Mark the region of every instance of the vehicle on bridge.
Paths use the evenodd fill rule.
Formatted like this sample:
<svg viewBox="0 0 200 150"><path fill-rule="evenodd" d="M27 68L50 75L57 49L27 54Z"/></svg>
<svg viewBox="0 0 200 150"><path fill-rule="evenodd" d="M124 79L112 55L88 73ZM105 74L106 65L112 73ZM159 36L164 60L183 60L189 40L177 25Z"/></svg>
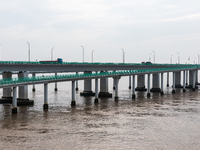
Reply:
<svg viewBox="0 0 200 150"><path fill-rule="evenodd" d="M44 60L39 62L44 63L48 62L46 63L50 62L49 63L53 62L57 62L62 63L63 62L62 58L57 58L57 60Z"/></svg>

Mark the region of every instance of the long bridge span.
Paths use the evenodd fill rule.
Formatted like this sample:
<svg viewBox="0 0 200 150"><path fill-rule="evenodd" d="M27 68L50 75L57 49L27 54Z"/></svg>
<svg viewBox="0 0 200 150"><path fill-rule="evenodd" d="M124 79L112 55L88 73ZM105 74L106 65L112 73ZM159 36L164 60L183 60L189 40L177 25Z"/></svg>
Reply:
<svg viewBox="0 0 200 150"><path fill-rule="evenodd" d="M29 103L28 94L28 85L33 85L33 91L35 91L35 84L44 84L44 104L43 108L48 110L48 83L55 83L55 90L57 90L57 82L64 82L68 81L72 82L72 91L71 106L76 106L75 94L75 90L78 90L78 80L84 80L84 91L80 93L83 96L95 96L94 102L98 104L98 97L112 97L112 95L108 90L108 78L113 78L113 89L115 90L115 94L114 99L118 100L118 88L119 79L123 76L129 76L129 88L132 89L132 98L136 98L135 91L147 91L147 97L150 97L150 92L160 92L163 96L163 74L167 72L167 86L169 86L169 72L173 72L173 86L172 93L175 93L175 88L183 88L184 93L186 87L194 89L197 88L198 78L198 72L200 65L194 64L152 64L146 63L142 64L132 63L86 63L64 62L60 63L56 62L28 62L0 61L0 70L2 73L3 78L0 82L0 88L3 88L3 102L8 102L12 99L12 113L17 113L17 106L18 102L17 97L17 86L18 88L18 99L25 102ZM91 85L91 80L95 78L95 92L92 92ZM36 76L35 74L39 74L40 73L55 73L55 75ZM13 73L18 73L18 78L12 78ZM151 74L153 76L152 87L150 90L151 85L150 78ZM145 86L145 75L147 75L147 89ZM181 85L181 72L183 76L183 80ZM61 72L68 74L57 75ZM189 85L188 82L188 71L189 73ZM99 78L100 80L100 92L99 89ZM137 83L135 80L135 76L137 76ZM28 76L28 74L32 74L33 76ZM70 75L69 72L73 72ZM132 78L132 84L131 81L131 76Z"/></svg>

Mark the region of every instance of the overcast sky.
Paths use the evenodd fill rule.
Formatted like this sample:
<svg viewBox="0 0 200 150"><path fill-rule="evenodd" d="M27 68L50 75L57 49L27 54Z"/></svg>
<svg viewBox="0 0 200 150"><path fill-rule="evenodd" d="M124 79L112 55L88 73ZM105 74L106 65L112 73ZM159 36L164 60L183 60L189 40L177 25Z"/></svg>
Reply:
<svg viewBox="0 0 200 150"><path fill-rule="evenodd" d="M153 62L153 51L155 51L155 58L157 63L169 63L171 54L173 57L173 63L178 63L178 52L180 55L181 64L187 62L190 55L190 63L197 62L198 54L200 54L200 0L72 0L0 0L0 42L1 60L19 60L28 61L28 46L27 42L29 42L31 47L31 61L51 59L51 50L54 46L53 53L54 59L61 57L64 61L75 62L79 62L83 61L82 54L83 56L81 44L85 48L85 61L91 62L92 49L94 51L94 62L122 62L122 48L126 51L125 56L125 62L137 62L148 61L150 55Z"/></svg>

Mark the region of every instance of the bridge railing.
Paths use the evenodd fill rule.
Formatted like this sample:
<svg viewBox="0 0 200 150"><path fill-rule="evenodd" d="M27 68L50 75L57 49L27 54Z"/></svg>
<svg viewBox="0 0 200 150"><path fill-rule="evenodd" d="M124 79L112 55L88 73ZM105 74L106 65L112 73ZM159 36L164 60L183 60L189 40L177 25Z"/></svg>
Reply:
<svg viewBox="0 0 200 150"><path fill-rule="evenodd" d="M112 76L122 76L134 74L142 74L147 73L145 74L151 73L166 72L170 72L178 70L182 70L197 69L197 67L195 66L188 66L186 67L181 67L163 68L146 69L136 70L116 71L110 72L102 72L96 73L98 72L92 73L72 74L58 75L41 76L31 77L10 78L7 78L0 80L0 85L7 85L12 84L27 83L31 82L52 81L59 80L72 79L77 80L81 78L99 77Z"/></svg>
<svg viewBox="0 0 200 150"><path fill-rule="evenodd" d="M72 65L121 65L119 66L124 65L148 65L152 66L150 65L154 66L156 65L167 66L165 65L172 66L196 66L200 67L200 65L198 64L165 64L167 63L163 64L161 64L157 63L159 64L155 63L157 64L151 63L106 63L94 62L96 63L84 62L85 63L81 62L48 62L40 61L42 62L38 61L29 61L31 62L27 61L0 61L0 64L53 64L57 65L60 64L67 65L65 64Z"/></svg>

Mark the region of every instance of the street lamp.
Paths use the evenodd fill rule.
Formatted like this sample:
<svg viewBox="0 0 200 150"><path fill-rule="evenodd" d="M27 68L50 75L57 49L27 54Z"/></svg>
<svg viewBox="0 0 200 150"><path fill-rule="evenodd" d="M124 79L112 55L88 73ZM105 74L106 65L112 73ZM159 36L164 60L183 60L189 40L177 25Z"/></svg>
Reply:
<svg viewBox="0 0 200 150"><path fill-rule="evenodd" d="M125 61L125 52L122 48L123 56L123 64Z"/></svg>
<svg viewBox="0 0 200 150"><path fill-rule="evenodd" d="M199 54L197 54L198 56L198 65L199 63Z"/></svg>
<svg viewBox="0 0 200 150"><path fill-rule="evenodd" d="M31 43L27 42L28 46L28 51L29 63L30 61L30 44Z"/></svg>
<svg viewBox="0 0 200 150"><path fill-rule="evenodd" d="M177 51L178 57L178 64L180 64L180 55Z"/></svg>
<svg viewBox="0 0 200 150"><path fill-rule="evenodd" d="M93 54L94 50L92 50L92 64L93 62Z"/></svg>
<svg viewBox="0 0 200 150"><path fill-rule="evenodd" d="M170 58L170 62L172 65L172 59L173 53Z"/></svg>
<svg viewBox="0 0 200 150"><path fill-rule="evenodd" d="M188 58L188 64L190 64L190 55Z"/></svg>
<svg viewBox="0 0 200 150"><path fill-rule="evenodd" d="M53 60L53 52L54 46L51 50L51 60Z"/></svg>
<svg viewBox="0 0 200 150"><path fill-rule="evenodd" d="M83 50L83 64L84 62L84 48L85 47L81 46Z"/></svg>
<svg viewBox="0 0 200 150"><path fill-rule="evenodd" d="M155 63L155 51L151 51L154 53L154 65Z"/></svg>
<svg viewBox="0 0 200 150"><path fill-rule="evenodd" d="M153 53L150 53L149 56L149 62L151 62L151 54Z"/></svg>

